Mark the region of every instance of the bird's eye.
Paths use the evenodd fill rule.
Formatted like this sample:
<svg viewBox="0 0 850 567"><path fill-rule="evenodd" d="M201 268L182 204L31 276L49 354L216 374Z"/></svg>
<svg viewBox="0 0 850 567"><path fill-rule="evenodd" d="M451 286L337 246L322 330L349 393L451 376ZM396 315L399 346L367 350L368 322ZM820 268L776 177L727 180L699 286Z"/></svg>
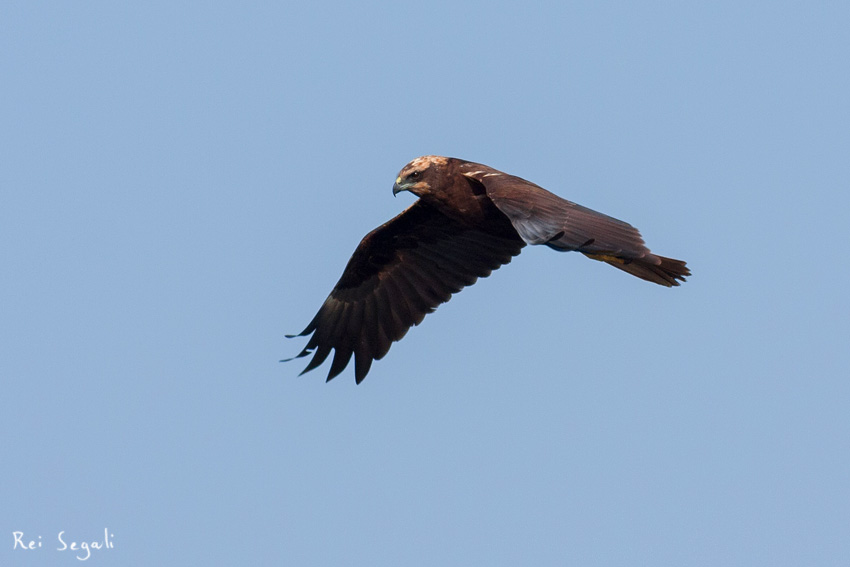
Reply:
<svg viewBox="0 0 850 567"><path fill-rule="evenodd" d="M415 171L411 174L411 178L413 178L415 179L419 177L420 173L419 171Z"/></svg>

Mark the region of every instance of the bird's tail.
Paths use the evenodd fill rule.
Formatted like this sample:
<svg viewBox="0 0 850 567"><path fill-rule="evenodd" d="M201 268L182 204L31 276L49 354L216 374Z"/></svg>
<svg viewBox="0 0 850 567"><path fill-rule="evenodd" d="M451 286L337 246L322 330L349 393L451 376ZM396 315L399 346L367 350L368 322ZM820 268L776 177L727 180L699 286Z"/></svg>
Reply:
<svg viewBox="0 0 850 567"><path fill-rule="evenodd" d="M639 278L667 287L678 286L680 281L685 282L685 277L691 274L684 261L649 254L641 258L627 258L614 255L585 253L586 256L592 259L604 262Z"/></svg>

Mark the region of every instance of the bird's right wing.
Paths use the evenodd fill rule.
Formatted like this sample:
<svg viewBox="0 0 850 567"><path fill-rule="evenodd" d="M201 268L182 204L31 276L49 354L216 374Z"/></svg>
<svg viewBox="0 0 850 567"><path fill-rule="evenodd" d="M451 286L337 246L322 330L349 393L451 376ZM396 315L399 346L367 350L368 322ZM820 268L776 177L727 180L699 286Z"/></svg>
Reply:
<svg viewBox="0 0 850 567"><path fill-rule="evenodd" d="M388 351L392 343L401 339L411 326L419 324L425 316L457 292L511 260L526 245L521 239L494 236L454 221L418 200L400 214L364 237L346 266L340 279L311 322L298 336L312 335L303 351L294 358L314 355L302 374L322 365L333 348L335 352L327 380L337 376L355 355L355 378L358 383L366 376L373 360L381 359Z"/></svg>
<svg viewBox="0 0 850 567"><path fill-rule="evenodd" d="M678 281L690 274L684 262L655 255L647 248L638 230L630 224L566 200L526 180L474 163L474 170L464 174L473 183L481 183L488 196L502 213L506 215L522 239L529 244L543 244L560 251L578 251L593 259L603 261L640 278L667 286L679 285Z"/></svg>

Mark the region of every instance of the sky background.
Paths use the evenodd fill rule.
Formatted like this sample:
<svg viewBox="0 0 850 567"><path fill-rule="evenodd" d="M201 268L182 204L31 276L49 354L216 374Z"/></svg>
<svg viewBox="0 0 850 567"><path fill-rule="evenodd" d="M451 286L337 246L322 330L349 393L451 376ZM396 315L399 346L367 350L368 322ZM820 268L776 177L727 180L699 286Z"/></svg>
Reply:
<svg viewBox="0 0 850 567"><path fill-rule="evenodd" d="M98 541L107 527L114 548L95 552L91 565L376 565L825 566L850 564L850 167L850 6L839 2L545 2L532 5L455 1L423 3L4 2L0 10L0 426L0 565L78 565L56 541ZM327 366L299 378L304 360L281 364L306 344L283 336L303 330L333 286L360 238L413 202L412 194L391 195L395 173L413 157L434 153L486 163L637 226L654 252L687 260L694 276L679 289L658 287L581 256L533 247L426 318L355 386L352 367L326 385ZM13 532L43 543L41 550L13 549Z"/></svg>

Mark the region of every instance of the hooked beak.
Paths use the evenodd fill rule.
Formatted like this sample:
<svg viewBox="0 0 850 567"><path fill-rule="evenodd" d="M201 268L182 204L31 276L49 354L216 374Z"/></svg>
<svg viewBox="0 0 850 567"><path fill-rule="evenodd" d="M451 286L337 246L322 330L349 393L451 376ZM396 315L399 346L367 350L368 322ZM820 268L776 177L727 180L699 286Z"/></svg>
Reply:
<svg viewBox="0 0 850 567"><path fill-rule="evenodd" d="M393 185L393 195L395 196L400 192L406 191L407 189L399 184L402 178L398 177Z"/></svg>

